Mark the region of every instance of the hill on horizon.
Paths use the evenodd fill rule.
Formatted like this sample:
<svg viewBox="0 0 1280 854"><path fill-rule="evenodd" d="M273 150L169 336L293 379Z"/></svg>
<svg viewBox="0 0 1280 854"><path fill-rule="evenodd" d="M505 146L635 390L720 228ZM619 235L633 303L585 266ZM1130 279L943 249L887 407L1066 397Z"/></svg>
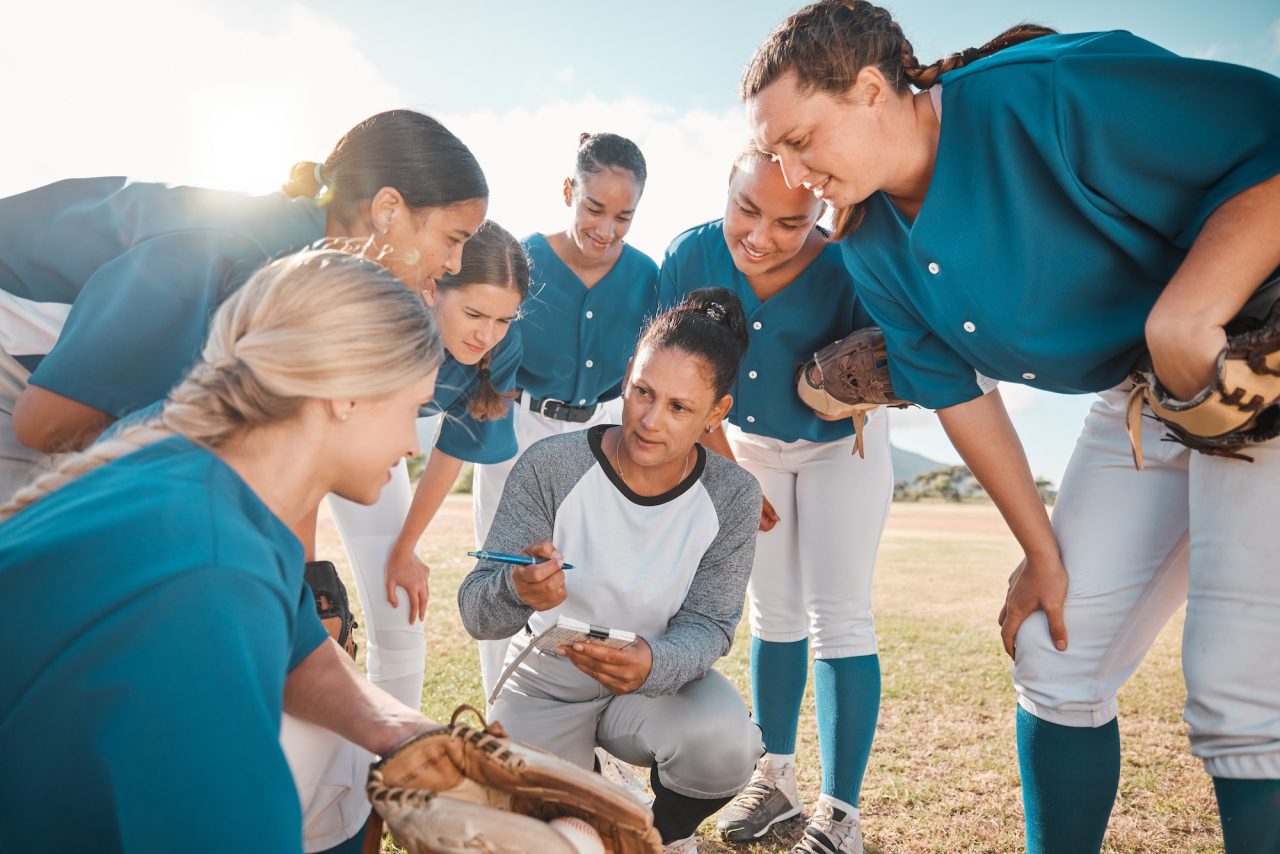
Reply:
<svg viewBox="0 0 1280 854"><path fill-rule="evenodd" d="M944 467L949 464L930 459L918 453L905 450L891 444L891 458L895 483L913 482L918 475Z"/></svg>

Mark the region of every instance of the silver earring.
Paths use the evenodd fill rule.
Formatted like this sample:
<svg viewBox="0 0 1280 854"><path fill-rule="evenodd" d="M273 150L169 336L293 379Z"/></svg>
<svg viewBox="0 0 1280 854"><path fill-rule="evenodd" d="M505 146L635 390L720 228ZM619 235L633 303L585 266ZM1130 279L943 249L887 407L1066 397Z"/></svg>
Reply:
<svg viewBox="0 0 1280 854"><path fill-rule="evenodd" d="M339 415L339 420L345 422L349 419L349 413L344 412Z"/></svg>

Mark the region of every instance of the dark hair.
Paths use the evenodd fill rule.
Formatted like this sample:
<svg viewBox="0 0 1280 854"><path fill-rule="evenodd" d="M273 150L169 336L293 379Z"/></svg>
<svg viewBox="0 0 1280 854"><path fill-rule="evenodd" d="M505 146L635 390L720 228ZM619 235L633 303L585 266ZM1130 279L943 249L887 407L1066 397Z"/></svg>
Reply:
<svg viewBox="0 0 1280 854"><path fill-rule="evenodd" d="M740 91L741 100L748 101L787 73L794 73L800 93L820 91L842 96L851 88L859 72L867 66L876 66L900 95L910 91L910 85L922 90L933 86L940 75L1017 44L1057 32L1050 28L1030 23L1014 26L980 47L967 49L923 67L914 54L914 49L888 11L865 0L821 0L797 11L775 28L757 50L743 76ZM861 202L835 212L833 239L840 239L858 228L866 209Z"/></svg>
<svg viewBox="0 0 1280 854"><path fill-rule="evenodd" d="M612 133L584 133L580 135L575 167L575 177L597 174L608 168L616 168L632 173L642 191L647 178L647 169L644 157L638 146L628 138Z"/></svg>
<svg viewBox="0 0 1280 854"><path fill-rule="evenodd" d="M346 133L321 165L307 160L294 165L283 189L289 196L311 196L330 207L338 222L351 223L358 215L360 202L371 199L383 186L397 189L410 209L441 207L490 195L487 183L477 160L465 144L433 117L401 108L369 117Z"/></svg>
<svg viewBox="0 0 1280 854"><path fill-rule="evenodd" d="M445 275L437 280L437 288L445 290L458 290L473 284L504 286L516 290L522 300L527 296L530 285L529 260L522 246L509 232L493 221L487 219L464 245L458 274ZM494 351L490 349L477 364L480 384L468 401L468 413L477 420L491 420L503 417L507 410L506 401L515 395L500 393L492 383L489 366Z"/></svg>
<svg viewBox="0 0 1280 854"><path fill-rule="evenodd" d="M710 369L712 387L716 401L726 395L736 379L740 364L749 344L745 314L740 299L730 290L719 286L692 290L679 305L654 318L641 333L637 346L637 351L647 345L654 348L677 348L704 361Z"/></svg>

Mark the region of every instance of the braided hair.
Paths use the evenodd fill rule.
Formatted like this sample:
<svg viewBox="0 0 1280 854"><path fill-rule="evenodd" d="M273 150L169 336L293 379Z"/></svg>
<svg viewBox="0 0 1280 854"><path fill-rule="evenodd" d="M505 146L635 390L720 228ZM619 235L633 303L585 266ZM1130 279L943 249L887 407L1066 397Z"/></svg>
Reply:
<svg viewBox="0 0 1280 854"><path fill-rule="evenodd" d="M528 257L520 243L507 231L493 221L486 220L464 246L458 274L447 274L436 281L437 288L443 290L459 290L473 284L485 284L516 290L522 300L527 296L530 285L530 267ZM490 366L494 350L490 349L477 364L479 384L468 400L468 412L475 420L495 420L503 417L507 410L507 400L516 395L500 393L492 383Z"/></svg>
<svg viewBox="0 0 1280 854"><path fill-rule="evenodd" d="M865 0L821 0L803 8L783 21L757 50L744 73L739 94L744 102L758 96L764 89L788 73L794 74L799 93L819 91L842 96L851 88L862 68L875 66L900 95L908 94L913 86L921 91L932 87L941 75L1011 46L1057 32L1049 27L1026 23L1012 27L981 46L949 55L925 66L920 63L909 40L887 10ZM856 229L866 212L863 202L835 212L833 239L838 240Z"/></svg>
<svg viewBox="0 0 1280 854"><path fill-rule="evenodd" d="M340 250L303 251L266 265L217 310L201 358L169 394L159 415L132 423L80 453L71 456L21 490L0 511L0 521L86 473L144 446L180 434L202 447L215 448L244 433L293 418L310 398L361 399L389 395L416 382L439 366L444 352L432 313L418 295L377 264Z"/></svg>

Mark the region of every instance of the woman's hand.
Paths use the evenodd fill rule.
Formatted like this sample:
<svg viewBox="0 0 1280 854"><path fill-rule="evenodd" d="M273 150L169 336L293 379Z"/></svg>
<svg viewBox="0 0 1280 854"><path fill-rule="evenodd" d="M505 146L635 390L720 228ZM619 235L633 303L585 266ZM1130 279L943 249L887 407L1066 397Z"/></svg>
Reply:
<svg viewBox="0 0 1280 854"><path fill-rule="evenodd" d="M397 587L404 588L408 601L409 624L424 619L429 599L429 566L420 560L412 548L406 549L393 548L388 556L385 572L385 583L388 602L394 607L398 607Z"/></svg>
<svg viewBox="0 0 1280 854"><path fill-rule="evenodd" d="M766 496L763 500L759 529L762 532L768 532L776 525L779 520L779 516Z"/></svg>
<svg viewBox="0 0 1280 854"><path fill-rule="evenodd" d="M542 558L542 562L524 566L518 565L512 566L510 571L517 594L525 604L537 611L545 611L560 605L567 596L563 566L563 557L550 541L543 540L533 543L524 550L525 554L538 558Z"/></svg>
<svg viewBox="0 0 1280 854"><path fill-rule="evenodd" d="M1167 316L1166 312L1153 309L1146 326L1146 337L1154 371L1166 390L1179 400L1190 400L1211 384L1216 376L1217 357L1226 344L1226 334L1221 326L1202 321Z"/></svg>
<svg viewBox="0 0 1280 854"><path fill-rule="evenodd" d="M566 656L578 669L597 680L602 685L616 695L632 693L644 683L651 672L653 661L651 648L644 639L638 637L633 645L620 649L612 648L599 643L581 642L569 646L561 646L558 650L559 654Z"/></svg>
<svg viewBox="0 0 1280 854"><path fill-rule="evenodd" d="M1017 631L1028 616L1037 611L1044 610L1050 635L1056 649L1064 652L1067 648L1067 635L1063 613L1063 606L1068 587L1068 574L1058 555L1051 557L1033 561L1025 557L1010 577L1006 600L998 617L1003 644L1006 652L1011 658L1015 656Z"/></svg>

